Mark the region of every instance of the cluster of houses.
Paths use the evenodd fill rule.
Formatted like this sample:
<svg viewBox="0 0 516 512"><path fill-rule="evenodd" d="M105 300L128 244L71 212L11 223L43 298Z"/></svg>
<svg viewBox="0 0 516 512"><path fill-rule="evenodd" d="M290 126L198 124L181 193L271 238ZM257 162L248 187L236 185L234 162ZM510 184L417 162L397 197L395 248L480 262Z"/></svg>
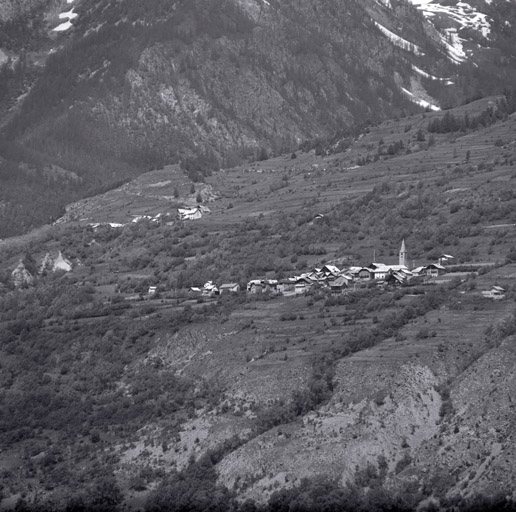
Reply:
<svg viewBox="0 0 516 512"><path fill-rule="evenodd" d="M252 293L260 293L267 292L288 295L303 294L314 287L325 288L337 293L356 288L357 283L363 284L374 283L383 285L400 286L415 277L427 276L434 277L441 275L445 272L445 267L439 264L432 264L410 271L405 265L388 265L380 263L374 263L365 267L352 267L342 270L332 265L326 265L321 268L317 268L312 271L296 276L280 280L267 279L257 280L251 280L247 285L247 292Z"/></svg>
<svg viewBox="0 0 516 512"><path fill-rule="evenodd" d="M222 295L228 293L234 293L240 291L240 285L237 283L226 283L218 286L211 281L207 281L202 288L198 287L194 287L190 288L190 292L198 294L204 296L208 296L210 297Z"/></svg>
<svg viewBox="0 0 516 512"><path fill-rule="evenodd" d="M407 264L407 252L403 240L400 251L398 264L371 263L367 266L352 266L342 270L335 266L328 264L309 272L283 279L254 279L248 282L246 288L247 293L252 294L268 293L272 295L282 295L289 296L303 294L313 289L326 289L336 293L341 293L371 284L382 286L400 286L416 278L426 279L438 277L447 272L442 262L454 257L445 254L438 262L410 269ZM47 253L41 262L38 269L38 275L59 271L70 272L75 265L60 252L54 255ZM218 285L211 281L207 281L203 287L193 287L189 289L192 294L206 297L212 297L239 292L241 288L238 283L232 282ZM12 282L15 288L27 287L34 284L34 277L20 260L19 264L12 272ZM506 290L500 286L494 285L489 289L481 292L483 297L496 300L506 298ZM156 295L159 287L154 285L148 288L148 298ZM0 282L0 289L5 288ZM78 260L76 264L81 265Z"/></svg>
<svg viewBox="0 0 516 512"><path fill-rule="evenodd" d="M211 211L209 208L201 204L190 207L178 208L177 211L177 219L182 221L191 220L198 220L205 214ZM159 224L165 223L172 226L175 222L167 220L171 217L170 213L159 213L155 215L142 214L138 215L132 215L131 223L135 224L141 221L148 221L152 223ZM89 224L95 232L99 227L108 226L112 228L122 228L127 224L115 222L90 222ZM54 224L58 224L65 221L63 220L59 219Z"/></svg>
<svg viewBox="0 0 516 512"><path fill-rule="evenodd" d="M293 295L305 293L314 287L326 288L336 293L340 293L352 288L356 288L357 283L363 284L372 283L384 285L400 286L416 277L438 277L447 271L441 263L433 263L410 270L407 265L407 253L405 243L403 239L399 255L399 263L395 265L389 265L381 263L372 263L367 266L358 267L354 266L341 270L333 265L325 265L321 268L317 268L312 271L296 276L280 280L269 279L251 280L247 285L247 293L262 293L267 292L285 295Z"/></svg>
<svg viewBox="0 0 516 512"><path fill-rule="evenodd" d="M438 277L447 271L441 263L434 263L409 270L407 263L407 253L404 240L401 246L399 257L399 263L395 265L388 265L381 263L375 263L361 267L353 266L343 270L333 265L325 265L321 268L317 268L310 272L280 280L272 279L253 279L247 283L247 292L251 294L266 293L285 295L292 295L303 294L315 287L329 289L333 292L339 293L356 288L357 283L362 284L372 283L384 285L400 286L416 277ZM213 282L209 281L201 288L194 287L189 291L206 296L213 296L231 292L236 292L240 290L238 283L228 283L217 287Z"/></svg>

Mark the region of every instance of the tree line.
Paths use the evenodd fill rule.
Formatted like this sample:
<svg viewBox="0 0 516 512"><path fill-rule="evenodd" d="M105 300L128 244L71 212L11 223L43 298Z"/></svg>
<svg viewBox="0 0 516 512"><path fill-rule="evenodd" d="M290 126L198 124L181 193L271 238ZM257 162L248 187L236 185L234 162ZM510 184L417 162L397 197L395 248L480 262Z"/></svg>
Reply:
<svg viewBox="0 0 516 512"><path fill-rule="evenodd" d="M471 116L466 112L462 117L447 111L443 117L436 117L428 123L427 128L428 132L435 133L449 133L461 131L475 130L481 127L487 127L505 118L516 111L516 89L507 89L502 99L497 101L496 105L487 107L479 114L475 116Z"/></svg>

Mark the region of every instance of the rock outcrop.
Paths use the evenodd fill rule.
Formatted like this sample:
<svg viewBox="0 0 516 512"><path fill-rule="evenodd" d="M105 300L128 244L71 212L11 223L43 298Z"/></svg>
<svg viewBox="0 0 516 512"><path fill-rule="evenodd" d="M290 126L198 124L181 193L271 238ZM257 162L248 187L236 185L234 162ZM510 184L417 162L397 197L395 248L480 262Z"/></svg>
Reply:
<svg viewBox="0 0 516 512"><path fill-rule="evenodd" d="M39 267L39 274L43 274L47 272L55 272L59 270L66 272L70 272L73 267L72 262L67 259L63 256L61 251L58 251L57 255L51 255L50 253L46 253Z"/></svg>
<svg viewBox="0 0 516 512"><path fill-rule="evenodd" d="M13 283L16 288L20 288L30 286L34 283L34 277L27 269L23 261L20 261L16 268L12 272L12 277Z"/></svg>

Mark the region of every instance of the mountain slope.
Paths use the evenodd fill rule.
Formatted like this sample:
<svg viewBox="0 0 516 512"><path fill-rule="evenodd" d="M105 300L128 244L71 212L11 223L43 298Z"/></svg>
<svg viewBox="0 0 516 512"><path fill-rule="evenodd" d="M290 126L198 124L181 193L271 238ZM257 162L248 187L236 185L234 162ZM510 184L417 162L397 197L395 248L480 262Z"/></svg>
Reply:
<svg viewBox="0 0 516 512"><path fill-rule="evenodd" d="M434 101L430 96L448 95L449 86L437 81L429 95L411 64L451 77L453 68L422 28L425 22L420 12L398 1L394 10L373 2L287 2L239 1L114 2L98 1L74 3L74 12L78 15L63 42L64 47L47 56L43 74L37 78L27 97L20 102L19 112L3 131L9 147L2 151L10 162L36 160L55 165L80 175L82 183L66 200L135 175L158 164L179 162L194 175L206 174L222 166L295 148L304 140L322 137L369 122L414 111L417 106L405 90L426 101ZM378 24L395 29L427 53L425 58L389 42ZM29 221L5 230L5 234L28 228ZM20 202L21 192L2 198L8 203ZM57 212L62 205L53 203L49 209Z"/></svg>
<svg viewBox="0 0 516 512"><path fill-rule="evenodd" d="M511 81L512 59L501 48L512 40L512 33L501 23L502 13L495 18L495 6L485 6L493 11L489 44L494 48L472 53L469 62L459 63L449 58L442 26L406 1L295 1L231 0L222 1L81 1L75 0L73 25L62 35L54 32L58 46L43 51L45 67L32 83L29 94L10 107L8 125L4 127L2 153L13 169L18 162L37 161L73 172L82 180L61 204L52 200L46 209L57 215L65 202L132 177L158 165L177 163L197 179L223 166L293 150L304 141L329 137L338 132L351 132L364 124L417 111L422 107L447 107L476 96L499 92ZM44 3L46 14L69 11L67 2ZM50 192L28 182L21 171L19 178L35 194L51 197ZM26 221L3 228L4 235L28 228L32 222ZM23 201L19 190L1 197L7 204Z"/></svg>
<svg viewBox="0 0 516 512"><path fill-rule="evenodd" d="M314 507L331 499L351 510L428 508L465 509L480 499L488 503L509 496L514 503L513 394L515 263L515 98L486 98L447 112L428 112L371 126L347 141L345 151L322 156L310 150L231 168L206 178L206 183L192 183L176 165L153 171L119 188L71 205L61 222L38 235L0 242L0 380L0 449L2 506L59 510L79 505L95 510L109 498L112 508L165 509L173 502L204 509L223 501L221 508L249 509L248 497L270 510L303 504L313 491ZM281 297L240 293L209 297L188 291L207 282L238 283L243 291L250 279L279 279L325 265L364 266L372 261L395 262L403 238L413 267L435 262L445 254L454 256L446 274L393 289L358 282L343 295L317 288L306 295ZM201 219L181 221L175 217L177 207L204 205ZM46 263L60 259L72 263L72 270L52 272ZM496 301L483 295L494 285L505 288L505 298Z"/></svg>
<svg viewBox="0 0 516 512"><path fill-rule="evenodd" d="M33 120L41 116L38 107L48 108L60 101L68 105L79 99L79 118L86 115L80 91L74 92L74 82L82 90L96 91L98 83L108 82L107 89L98 94L95 103L86 103L109 128L105 133L110 143L116 144L109 132L124 133L126 143L157 154L162 159L191 154L193 143L222 152L237 148L253 150L262 143L268 146L274 141L279 148L335 130L358 115L377 119L397 112L404 103L403 97L390 76L389 58L394 58L393 49L382 49L382 37L372 29L370 21L358 4L328 12L324 6L282 3L277 6L265 6L258 19L246 3L244 8L231 2L216 5L211 2L177 2L173 11L170 5L151 8L129 2L106 9L101 1L80 16L77 32L82 32L66 56L56 56L57 63L50 62L46 78L53 91L45 89L45 80L27 101L26 116L21 118L19 130L34 130ZM143 122L156 132L152 137L143 133ZM91 28L101 22L102 28L91 34ZM360 36L355 32L360 28L366 35ZM114 46L121 40L127 44ZM119 146L112 150L128 150Z"/></svg>

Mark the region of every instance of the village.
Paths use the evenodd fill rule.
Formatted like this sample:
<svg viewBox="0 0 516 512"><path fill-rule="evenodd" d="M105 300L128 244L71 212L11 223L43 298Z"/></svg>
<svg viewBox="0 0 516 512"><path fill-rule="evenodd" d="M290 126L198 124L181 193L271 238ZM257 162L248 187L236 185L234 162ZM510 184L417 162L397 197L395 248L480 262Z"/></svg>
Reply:
<svg viewBox="0 0 516 512"><path fill-rule="evenodd" d="M384 288L396 288L401 286L438 284L446 282L452 278L438 279L445 274L450 275L450 268L442 264L455 258L448 254L443 254L437 262L409 269L408 256L405 240L401 241L398 264L388 264L373 262L366 266L351 266L341 269L331 263L291 277L276 279L270 277L252 279L246 284L245 291L248 295L257 296L264 294L288 297L302 295L314 290L325 290L333 294L346 294L373 287ZM195 297L213 298L223 295L242 292L243 288L240 283L234 282L218 284L210 279L202 286L195 286L188 288L188 295ZM46 273L60 271L66 273L71 272L75 266L82 266L79 261L74 263L68 259L59 251L54 257L48 252L40 264L37 274L42 276ZM16 289L34 285L34 276L28 270L21 259L11 274L12 283ZM505 298L505 288L493 284L489 289L480 291L483 297L496 300ZM164 291L159 285L149 285L146 294L126 298L131 299L147 297L149 299Z"/></svg>
<svg viewBox="0 0 516 512"><path fill-rule="evenodd" d="M191 286L187 290L191 297L213 298L222 295L245 291L248 295L295 296L305 294L313 290L326 290L334 294L344 294L371 287L392 288L409 285L436 284L449 281L452 277L439 279L444 274L449 274L455 270L444 264L454 259L452 255L442 254L437 261L418 266L410 265L405 241L403 238L401 245L397 264L387 264L375 261L365 266L350 266L340 268L334 264L324 262L319 266L294 276L277 278L273 275L253 278L246 283L240 282L217 282L209 279L204 285ZM143 221L159 224L173 225L177 222L194 221L201 219L205 215L211 213L210 209L203 204L190 203L177 209L174 220L170 220L173 216L167 213L161 213L150 215L133 215L130 223L134 224ZM31 284L32 278L20 262L13 274L14 287ZM73 264L65 259L63 265L61 253L54 259L59 263L55 265L47 259L42 266L48 269L70 271ZM505 290L497 285L481 292L485 298L499 299L505 297ZM165 291L161 285L152 283L143 295L149 299ZM105 225L123 228L124 224L109 222L89 223L94 231ZM315 219L324 217L321 213Z"/></svg>
<svg viewBox="0 0 516 512"><path fill-rule="evenodd" d="M328 264L304 273L284 279L252 279L247 283L246 290L248 294L255 294L268 293L272 295L290 296L304 294L316 288L329 290L333 293L344 293L368 286L395 287L404 285L410 282L424 282L428 279L438 277L446 273L446 267L442 265L443 261L454 258L450 255L443 255L438 263L432 263L409 270L408 263L408 254L406 248L404 239L400 247L398 264L387 264L374 262L367 266L352 266L341 270L337 266ZM205 296L212 297L228 293L240 292L240 285L236 283L225 283L218 286L213 281L209 281L202 287L191 287L189 292ZM157 290L153 286L148 293L153 293Z"/></svg>
<svg viewBox="0 0 516 512"><path fill-rule="evenodd" d="M448 272L443 263L454 257L444 253L437 263L431 263L411 269L408 266L408 255L404 239L400 247L398 264L387 264L374 262L366 266L351 266L342 270L334 265L327 264L319 268L315 268L311 271L283 279L252 279L247 283L246 292L251 295L257 295L265 293L272 295L291 296L302 295L316 289L325 289L335 294L343 294L374 286L382 288L394 288L411 284L437 284L444 281L435 280ZM190 287L189 293L206 297L215 297L221 295L240 292L242 287L237 283L226 283L218 285L212 281L208 281L202 287ZM496 300L505 298L505 288L493 284L489 289L481 291L483 297ZM149 290L149 295L156 293L158 287L152 286Z"/></svg>

